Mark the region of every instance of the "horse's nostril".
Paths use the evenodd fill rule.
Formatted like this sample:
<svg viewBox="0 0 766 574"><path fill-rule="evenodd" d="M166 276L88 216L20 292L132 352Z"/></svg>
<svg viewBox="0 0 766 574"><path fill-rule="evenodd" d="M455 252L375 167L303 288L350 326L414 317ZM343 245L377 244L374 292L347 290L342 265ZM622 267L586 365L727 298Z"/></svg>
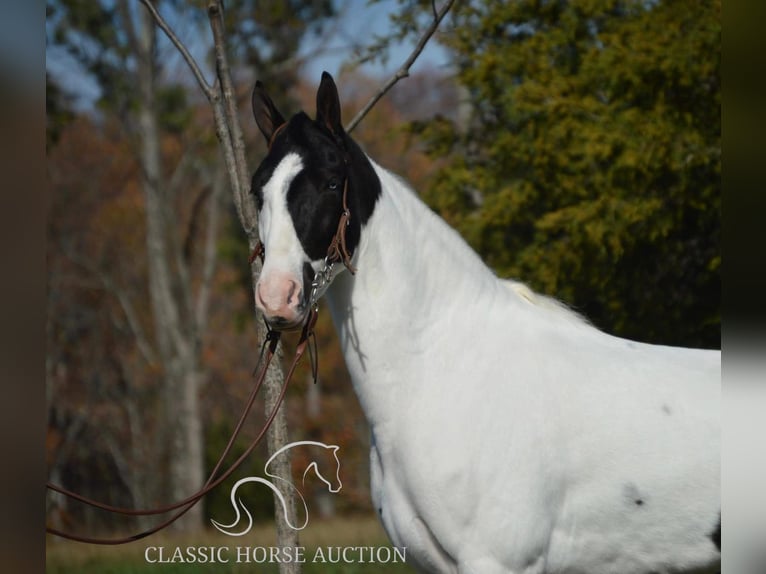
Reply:
<svg viewBox="0 0 766 574"><path fill-rule="evenodd" d="M262 311L266 309L266 304L263 298L261 291L261 287L260 282L256 287L256 306L260 308Z"/></svg>
<svg viewBox="0 0 766 574"><path fill-rule="evenodd" d="M256 306L269 317L283 317L289 321L303 308L302 301L302 286L292 278L277 275L265 277L256 287Z"/></svg>
<svg viewBox="0 0 766 574"><path fill-rule="evenodd" d="M287 305L293 305L298 303L297 299L299 298L300 294L299 286L295 281L291 281L290 289L287 298Z"/></svg>

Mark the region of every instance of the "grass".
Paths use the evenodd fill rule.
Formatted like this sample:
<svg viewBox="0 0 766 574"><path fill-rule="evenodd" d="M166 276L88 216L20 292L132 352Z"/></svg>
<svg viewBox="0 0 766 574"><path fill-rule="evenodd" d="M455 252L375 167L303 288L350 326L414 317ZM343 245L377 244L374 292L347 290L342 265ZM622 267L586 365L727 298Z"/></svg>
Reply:
<svg viewBox="0 0 766 574"><path fill-rule="evenodd" d="M278 574L278 564L237 562L237 547L271 547L277 545L273 525L255 526L252 531L242 538L233 538L214 531L207 531L194 536L187 536L164 533L123 546L100 546L84 544L49 537L47 542L46 563L46 574L246 574ZM316 549L321 547L327 556L327 547L392 547L375 517L313 520L308 528L300 533L300 544L305 548L302 572L306 574L363 574L368 573L399 574L414 573L413 569L402 563L332 563L312 562ZM226 548L221 551L222 558L229 558L227 563L204 563L178 562L172 563L146 562L145 551L148 547L162 547L164 557L169 560L178 546L182 552L188 547L199 548ZM149 558L157 558L157 550L151 550Z"/></svg>

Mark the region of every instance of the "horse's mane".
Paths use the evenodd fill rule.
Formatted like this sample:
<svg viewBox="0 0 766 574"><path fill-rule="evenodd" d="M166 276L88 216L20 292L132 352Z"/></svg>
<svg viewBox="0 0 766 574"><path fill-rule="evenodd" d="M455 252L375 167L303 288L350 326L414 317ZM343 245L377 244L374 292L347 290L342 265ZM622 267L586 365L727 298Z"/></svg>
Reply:
<svg viewBox="0 0 766 574"><path fill-rule="evenodd" d="M532 289L522 282L511 279L501 279L502 284L506 287L520 299L527 303L537 307L551 312L559 317L574 323L584 325L591 325L589 321L583 316L573 310L564 303L552 297L534 292Z"/></svg>
<svg viewBox="0 0 766 574"><path fill-rule="evenodd" d="M448 254L451 261L459 260L464 267L464 272L486 277L491 283L498 278L495 274L457 231L446 223L438 214L428 207L405 179L370 160L383 185L399 191L390 195L394 201L405 203L407 207L399 213L409 213L413 221L417 222L416 227L421 237L430 235L430 229L450 247L437 249L436 253ZM514 296L524 304L533 306L554 319L564 320L574 325L593 327L589 321L564 303L546 295L536 293L524 283L510 279L499 279L501 283Z"/></svg>

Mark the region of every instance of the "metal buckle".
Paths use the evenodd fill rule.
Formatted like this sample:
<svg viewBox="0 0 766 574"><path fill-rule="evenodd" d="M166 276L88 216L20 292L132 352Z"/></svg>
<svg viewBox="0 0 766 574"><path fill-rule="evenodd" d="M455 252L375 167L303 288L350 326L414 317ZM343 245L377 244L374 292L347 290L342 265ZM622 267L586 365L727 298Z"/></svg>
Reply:
<svg viewBox="0 0 766 574"><path fill-rule="evenodd" d="M329 255L325 257L324 264L324 268L316 274L314 279L311 285L312 287L310 299L310 305L315 309L313 310L318 311L318 291L326 285L330 283L332 278L332 271L335 263L329 261Z"/></svg>

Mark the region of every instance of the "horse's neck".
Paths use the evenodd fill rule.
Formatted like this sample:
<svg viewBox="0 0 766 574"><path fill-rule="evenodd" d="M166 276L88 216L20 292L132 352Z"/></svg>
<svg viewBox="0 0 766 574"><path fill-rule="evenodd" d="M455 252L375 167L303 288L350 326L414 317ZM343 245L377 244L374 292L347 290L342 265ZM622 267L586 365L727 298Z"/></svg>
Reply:
<svg viewBox="0 0 766 574"><path fill-rule="evenodd" d="M433 334L460 327L454 324L455 311L470 313L469 309L480 301L488 302L499 290L497 279L457 233L439 218L396 177L375 164L375 170L381 182L382 192L371 217L362 231L356 259L357 274L341 273L328 291L328 299L346 360L362 404L371 420L390 401L399 385L409 384L397 371L408 368L408 362L418 350L428 345Z"/></svg>

